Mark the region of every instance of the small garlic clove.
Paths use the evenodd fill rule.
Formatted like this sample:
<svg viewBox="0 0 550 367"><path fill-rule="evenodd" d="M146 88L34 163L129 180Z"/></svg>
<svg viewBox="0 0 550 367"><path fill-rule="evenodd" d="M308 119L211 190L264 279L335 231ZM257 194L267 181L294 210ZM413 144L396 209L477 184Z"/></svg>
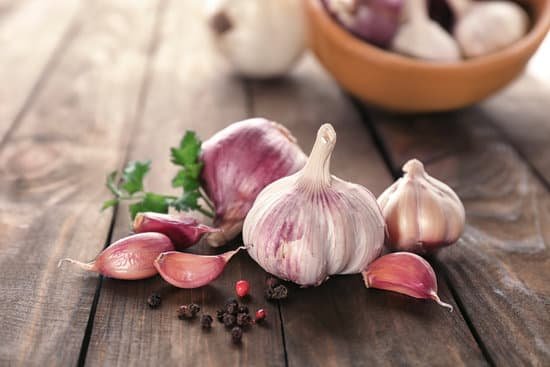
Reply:
<svg viewBox="0 0 550 367"><path fill-rule="evenodd" d="M218 255L209 256L171 251L160 254L154 261L154 265L163 279L169 283L179 288L197 288L208 284L220 276L229 260L230 260L241 248Z"/></svg>
<svg viewBox="0 0 550 367"><path fill-rule="evenodd" d="M161 233L169 237L173 244L179 249L184 249L197 243L205 233L212 233L221 232L221 230L201 224L194 218L150 212L144 212L137 215L133 224L133 228L136 233L151 232Z"/></svg>
<svg viewBox="0 0 550 367"><path fill-rule="evenodd" d="M403 167L405 174L381 194L378 201L386 222L388 235L386 243L391 250L409 251L421 254L431 252L456 242L460 237L464 229L465 221L465 213L463 205L454 191L444 183L428 175L420 161L414 159L407 162Z"/></svg>
<svg viewBox="0 0 550 367"><path fill-rule="evenodd" d="M148 278L158 273L152 263L161 253L173 250L174 246L168 237L160 233L142 233L129 236L121 239L115 242L100 253L95 260L88 263L82 262L68 258L60 260L59 266L65 262L76 264L83 270L99 273L105 276L117 279L134 280Z"/></svg>
<svg viewBox="0 0 550 367"><path fill-rule="evenodd" d="M207 234L206 239L211 246L217 247L236 237L241 231L244 219L260 191L271 182L294 173L304 166L307 158L297 144L296 140L286 128L278 123L261 118L254 118L232 124L217 133L202 144L201 160L205 163L201 176L204 189L216 208L214 226L220 228L222 232Z"/></svg>
<svg viewBox="0 0 550 367"><path fill-rule="evenodd" d="M449 304L442 302L437 294L437 281L435 273L430 264L423 258L415 254L408 252L397 252L385 255L372 262L362 274L365 284L367 288L374 288L401 293L415 298L424 299L432 299L442 306L448 308L452 311L453 307Z"/></svg>

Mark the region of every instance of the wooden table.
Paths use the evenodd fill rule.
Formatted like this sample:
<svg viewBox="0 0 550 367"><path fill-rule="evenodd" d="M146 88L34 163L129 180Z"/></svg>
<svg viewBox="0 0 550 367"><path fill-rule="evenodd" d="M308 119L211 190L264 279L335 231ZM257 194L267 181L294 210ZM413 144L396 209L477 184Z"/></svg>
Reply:
<svg viewBox="0 0 550 367"><path fill-rule="evenodd" d="M434 115L396 116L356 103L340 89L309 55L287 79L265 83L239 80L211 48L197 0L93 0L1 0L0 7L0 366L134 365L145 366L186 365L293 366L456 365L550 366L550 81L548 47L538 55L527 73L497 96L469 109ZM186 129L194 129L205 139L229 123L252 116L264 116L284 123L296 135L305 151L310 150L317 127L324 122L332 122L339 134L332 167L337 176L366 185L377 195L399 175L402 163L413 156L422 159L431 173L454 187L467 207L467 230L459 242L430 259L438 274L441 298L456 307L453 314L431 302L364 288L360 276L336 276L318 288L291 288L288 301L268 304L261 295L265 273L243 252L234 258L220 279L201 289L181 290L168 286L158 277L143 281L119 281L86 274L72 267L56 267L61 257L91 260L105 245L130 231L126 206L114 212L99 212L100 203L109 196L103 184L106 173L133 159L152 159L155 165L147 183L151 190L168 192L174 169L168 158L168 148L176 144ZM242 277L252 282L251 307L267 307L269 323L245 334L242 346L235 347L219 323L207 334L197 324L179 321L174 313L179 304L195 301L211 314L232 292L234 282ZM161 291L164 302L159 310L149 310L145 301L151 291ZM204 244L197 251L212 253Z"/></svg>

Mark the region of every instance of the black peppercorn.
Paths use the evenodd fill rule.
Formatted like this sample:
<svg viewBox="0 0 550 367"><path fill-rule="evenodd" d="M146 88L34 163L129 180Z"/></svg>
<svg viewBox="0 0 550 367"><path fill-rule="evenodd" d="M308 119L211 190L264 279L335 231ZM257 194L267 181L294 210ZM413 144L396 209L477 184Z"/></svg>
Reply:
<svg viewBox="0 0 550 367"><path fill-rule="evenodd" d="M150 308L154 309L159 307L161 303L161 298L160 294L156 292L152 292L150 296L148 297L147 302Z"/></svg>
<svg viewBox="0 0 550 367"><path fill-rule="evenodd" d="M228 298L225 303L224 305L226 309L230 304L234 305L234 307L238 307L238 301L234 298Z"/></svg>
<svg viewBox="0 0 550 367"><path fill-rule="evenodd" d="M223 322L226 328L227 327L233 327L236 323L236 318L234 315L226 313L223 317Z"/></svg>
<svg viewBox="0 0 550 367"><path fill-rule="evenodd" d="M246 305L240 305L238 308L238 313L244 313L248 314L249 313L249 309L248 308Z"/></svg>
<svg viewBox="0 0 550 367"><path fill-rule="evenodd" d="M273 288L267 288L265 292L265 295L268 300L279 300L284 299L288 297L288 290L286 286L282 285L279 285Z"/></svg>
<svg viewBox="0 0 550 367"><path fill-rule="evenodd" d="M200 319L201 325L203 329L210 329L212 324L213 319L212 318L211 316L207 314L203 314Z"/></svg>
<svg viewBox="0 0 550 367"><path fill-rule="evenodd" d="M194 303L190 303L188 307L193 315L194 316L200 312L201 308L200 306Z"/></svg>
<svg viewBox="0 0 550 367"><path fill-rule="evenodd" d="M240 327L236 326L237 327L233 327L231 331L231 335L233 343L238 344L241 342L242 336L243 331L242 330Z"/></svg>
<svg viewBox="0 0 550 367"><path fill-rule="evenodd" d="M182 305L178 308L177 313L177 315L180 320L189 319L193 318L196 314L192 312L191 307L188 306L190 305Z"/></svg>
<svg viewBox="0 0 550 367"><path fill-rule="evenodd" d="M223 318L225 314L225 310L223 309L218 309L216 312L216 316L217 320L221 323L223 323Z"/></svg>
<svg viewBox="0 0 550 367"><path fill-rule="evenodd" d="M238 312L238 308L239 308L238 304L236 305L231 303L227 305L225 311L227 312L225 313L236 315Z"/></svg>
<svg viewBox="0 0 550 367"><path fill-rule="evenodd" d="M250 316L248 314L244 313L239 313L237 316L236 321L237 325L243 327L245 327L251 324L252 320Z"/></svg>

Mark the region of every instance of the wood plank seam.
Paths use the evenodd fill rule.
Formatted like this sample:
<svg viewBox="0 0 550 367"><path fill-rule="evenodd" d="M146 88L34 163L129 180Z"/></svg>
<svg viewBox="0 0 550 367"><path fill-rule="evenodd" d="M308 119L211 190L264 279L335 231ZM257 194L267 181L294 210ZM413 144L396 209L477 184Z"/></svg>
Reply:
<svg viewBox="0 0 550 367"><path fill-rule="evenodd" d="M132 131L137 130L141 122L148 91L151 81L151 64L156 52L158 43L160 40L160 26L166 6L164 1L159 1L157 5L154 24L150 42L147 53L147 60L145 70L138 97L138 102L132 124L129 132L126 136L129 138L124 142L125 150L124 158L122 163L125 165L128 159L132 146ZM94 296L86 328L82 342L77 365L80 367L85 365L88 350L94 325L95 317L103 284L104 276L99 274L97 287ZM103 248L107 248L112 241L118 210L118 205L116 205L113 210L107 237Z"/></svg>
<svg viewBox="0 0 550 367"><path fill-rule="evenodd" d="M0 151L2 151L6 144L17 129L23 119L32 106L34 102L48 80L48 77L52 74L65 52L79 33L85 13L85 6L81 3L77 12L73 20L62 36L58 44L54 49L48 61L41 72L36 82L33 86L28 96L25 100L20 110L18 111L6 132L0 139Z"/></svg>
<svg viewBox="0 0 550 367"><path fill-rule="evenodd" d="M360 116L367 127L371 136L385 163L391 175L396 180L402 176L401 169L397 165L392 158L388 148L378 128L373 122L366 107L361 105L361 103L354 98L348 95L351 99L354 105L358 110ZM435 261L437 269L440 271L446 284L450 291L452 296L470 331L488 364L495 367L495 364L485 344L481 338L479 333L476 329L460 297L453 284L449 279L448 274L443 264ZM434 157L429 161L434 161L443 157L452 152L446 152L440 156Z"/></svg>

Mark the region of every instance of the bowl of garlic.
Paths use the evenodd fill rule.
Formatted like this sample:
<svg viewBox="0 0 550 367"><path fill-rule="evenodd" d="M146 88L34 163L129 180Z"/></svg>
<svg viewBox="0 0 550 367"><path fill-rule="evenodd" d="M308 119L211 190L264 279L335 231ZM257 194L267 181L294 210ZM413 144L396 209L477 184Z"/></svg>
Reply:
<svg viewBox="0 0 550 367"><path fill-rule="evenodd" d="M320 62L347 91L369 103L396 112L431 112L451 110L471 105L497 92L519 75L550 29L550 0L526 0L518 3L508 0L473 1L467 0L305 0L310 47Z"/></svg>

